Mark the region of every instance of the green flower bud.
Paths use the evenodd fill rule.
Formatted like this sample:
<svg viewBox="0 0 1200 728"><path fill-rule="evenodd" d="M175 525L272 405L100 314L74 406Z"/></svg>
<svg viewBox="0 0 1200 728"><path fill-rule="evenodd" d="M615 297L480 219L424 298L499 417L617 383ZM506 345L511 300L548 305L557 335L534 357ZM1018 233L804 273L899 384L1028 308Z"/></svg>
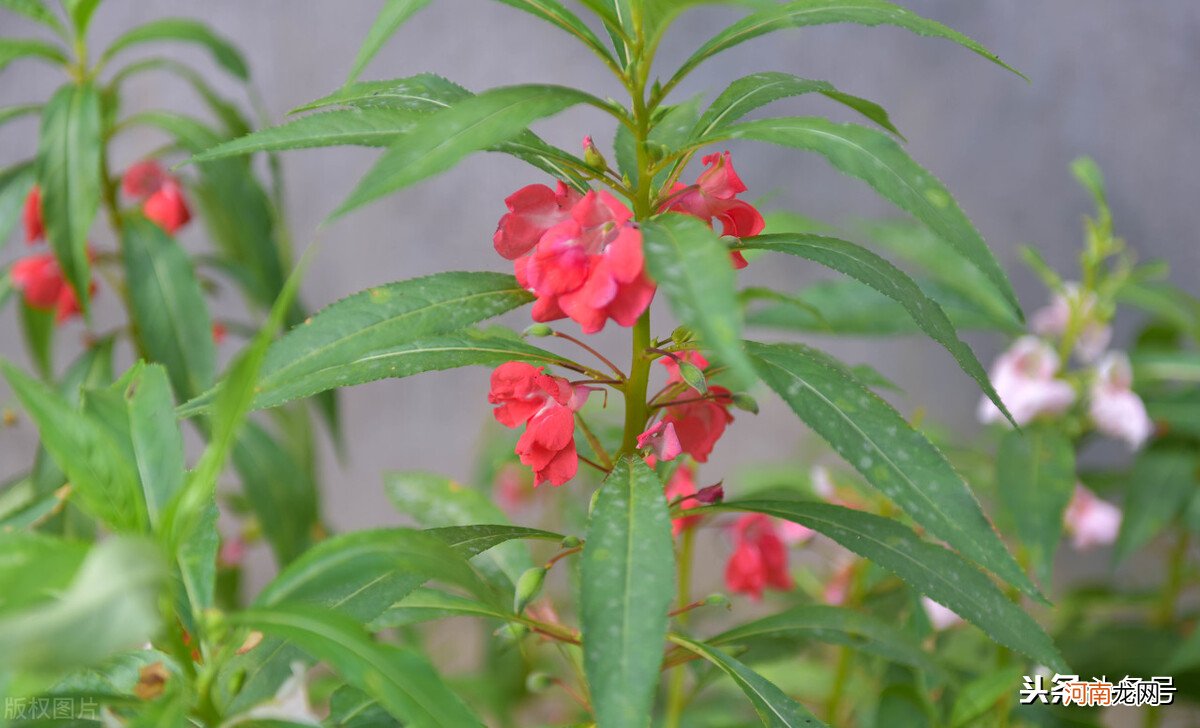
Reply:
<svg viewBox="0 0 1200 728"><path fill-rule="evenodd" d="M543 567L534 567L527 570L520 576L516 585L513 608L515 613L521 614L527 605L538 596L543 586L547 570Z"/></svg>
<svg viewBox="0 0 1200 728"><path fill-rule="evenodd" d="M724 606L731 609L731 602L727 595L720 593L713 593L706 597L703 602L705 606Z"/></svg>
<svg viewBox="0 0 1200 728"><path fill-rule="evenodd" d="M543 323L535 323L526 328L523 332L522 335L526 337L544 337L552 335L553 332L550 326Z"/></svg>
<svg viewBox="0 0 1200 728"><path fill-rule="evenodd" d="M701 394L707 394L708 387L704 373L700 368L693 364L682 359L677 359L676 361L682 379L692 388Z"/></svg>
<svg viewBox="0 0 1200 728"><path fill-rule="evenodd" d="M561 542L561 547L564 549L569 549L578 547L583 542L578 536L572 535L567 535Z"/></svg>
<svg viewBox="0 0 1200 728"><path fill-rule="evenodd" d="M590 136L585 136L584 141L584 160L590 166L598 170L605 170L609 167L607 161L596 147Z"/></svg>
<svg viewBox="0 0 1200 728"><path fill-rule="evenodd" d="M672 333L672 340L678 344L684 344L694 340L694 333L688 327L680 325Z"/></svg>
<svg viewBox="0 0 1200 728"><path fill-rule="evenodd" d="M526 689L531 693L537 694L543 692L551 687L554 683L553 678L545 673L541 672L531 672L526 679Z"/></svg>
<svg viewBox="0 0 1200 728"><path fill-rule="evenodd" d="M745 411L755 414L759 414L759 408L755 399L746 393L734 393L732 396L732 404L739 409Z"/></svg>
<svg viewBox="0 0 1200 728"><path fill-rule="evenodd" d="M518 623L510 623L502 626L496 630L494 634L502 644L515 644L529 632L529 628L526 625Z"/></svg>

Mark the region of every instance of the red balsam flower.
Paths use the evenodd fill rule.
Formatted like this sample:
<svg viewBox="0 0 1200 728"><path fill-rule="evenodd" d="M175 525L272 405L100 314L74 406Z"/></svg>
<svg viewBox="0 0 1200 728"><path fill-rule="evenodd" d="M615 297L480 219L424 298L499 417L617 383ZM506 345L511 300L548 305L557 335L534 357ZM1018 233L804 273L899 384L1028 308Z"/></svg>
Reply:
<svg viewBox="0 0 1200 728"><path fill-rule="evenodd" d="M547 480L557 487L574 477L578 468L578 456L574 440L574 413L586 401L588 389L571 387L565 379L546 374L543 368L520 362L507 362L492 372L489 402L495 405L494 416L503 425L513 429L525 425L525 431L517 441L516 452L521 462L534 470L534 487Z"/></svg>
<svg viewBox="0 0 1200 728"><path fill-rule="evenodd" d="M735 420L728 410L732 403L732 393L727 388L710 384L706 398L690 397L691 389L681 399L685 401L665 407L662 422L672 426L677 437L681 449L699 462L706 462L715 444L723 434L727 425ZM673 358L668 357L660 360L669 372L668 385L683 382L678 365ZM688 351L679 357L701 369L708 366L707 360L698 351Z"/></svg>
<svg viewBox="0 0 1200 728"><path fill-rule="evenodd" d="M695 470L687 465L680 465L675 471L665 487L665 497L669 504L679 499L681 508L688 509L703 505L696 497ZM672 520L672 530L673 536L678 537L684 530L692 528L701 520L701 516L686 516Z"/></svg>
<svg viewBox="0 0 1200 728"><path fill-rule="evenodd" d="M22 219L27 243L31 245L45 236L45 230L42 212L40 189L35 184L29 191L24 205Z"/></svg>
<svg viewBox="0 0 1200 728"><path fill-rule="evenodd" d="M764 589L768 587L785 591L793 589L793 582L788 567L787 547L771 518L763 514L747 514L740 517L733 525L735 549L725 569L725 582L729 591L746 594L755 600L760 600Z"/></svg>
<svg viewBox="0 0 1200 728"><path fill-rule="evenodd" d="M765 227L764 219L757 209L745 201L737 199L737 195L748 190L735 171L731 159L730 152L718 153L702 157L702 163L709 167L699 175L696 184L690 187L677 182L671 190L665 209L695 216L711 226L714 218L722 223L722 235L740 238L758 235ZM730 254L736 269L746 268L747 262L740 251L734 251Z"/></svg>
<svg viewBox="0 0 1200 728"><path fill-rule="evenodd" d="M25 257L14 264L10 272L10 277L15 288L22 292L26 304L35 309L56 311L56 321L60 323L80 313L79 302L74 290L65 279L58 263L53 254L44 253ZM96 289L93 283L92 290Z"/></svg>
<svg viewBox="0 0 1200 728"><path fill-rule="evenodd" d="M132 165L126 172L122 181L122 187L126 195L142 200L142 211L147 218L156 223L168 233L173 234L191 220L191 213L183 194L182 186L176 178L170 175L155 160L148 160Z"/></svg>

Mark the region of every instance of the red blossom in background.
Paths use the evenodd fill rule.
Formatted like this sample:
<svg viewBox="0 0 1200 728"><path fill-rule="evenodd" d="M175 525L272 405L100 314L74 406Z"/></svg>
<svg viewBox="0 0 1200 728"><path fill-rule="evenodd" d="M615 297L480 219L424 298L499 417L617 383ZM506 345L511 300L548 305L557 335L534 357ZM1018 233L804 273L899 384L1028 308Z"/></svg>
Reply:
<svg viewBox="0 0 1200 728"><path fill-rule="evenodd" d="M727 564L725 572L726 587L731 591L746 594L755 600L760 600L764 589L768 587L785 591L793 589L793 582L788 569L787 547L771 518L762 514L747 514L740 517L733 525L734 541L734 551Z"/></svg>
<svg viewBox="0 0 1200 728"><path fill-rule="evenodd" d="M557 487L574 477L578 468L578 456L574 441L574 413L586 400L588 389L573 387L564 379L544 373L543 368L520 362L509 362L497 368L492 374L489 402L497 406L494 412L497 421L509 428L527 427L516 444L516 452L521 462L534 470L534 487L547 480Z"/></svg>
<svg viewBox="0 0 1200 728"><path fill-rule="evenodd" d="M665 407L662 422L672 425L677 436L682 450L699 462L706 462L715 444L723 434L728 424L735 420L728 410L732 403L732 393L726 388L710 384L707 397L690 399ZM684 382L675 359L668 357L660 360L669 372L668 384ZM702 369L708 366L707 360L697 350L682 353L680 358Z"/></svg>
<svg viewBox="0 0 1200 728"><path fill-rule="evenodd" d="M32 244L44 237L45 233L44 223L42 215L40 188L35 185L30 190L26 198L23 209L22 219L27 243Z"/></svg>
<svg viewBox="0 0 1200 728"><path fill-rule="evenodd" d="M26 304L35 309L56 311L56 321L60 323L80 313L79 302L74 290L65 279L58 263L53 254L44 253L25 257L14 264L10 272L10 277L14 287L22 292ZM96 289L93 283L92 290Z"/></svg>
<svg viewBox="0 0 1200 728"><path fill-rule="evenodd" d="M157 224L171 235L190 221L191 213L183 194L182 187L177 179L166 172L154 159L133 164L126 172L122 180L122 188L126 195L142 200L142 211L147 218Z"/></svg>
<svg viewBox="0 0 1200 728"><path fill-rule="evenodd" d="M711 226L714 218L722 223L722 235L740 238L758 235L765 227L764 219L757 209L745 201L737 199L737 195L748 190L734 169L730 153L726 151L705 156L701 162L709 167L701 173L693 186L676 183L671 190L665 209L694 216L704 221ZM740 251L734 251L730 254L736 269L746 268L747 262Z"/></svg>
<svg viewBox="0 0 1200 728"><path fill-rule="evenodd" d="M665 487L665 493L666 499L669 504L682 497L679 505L685 509L698 507L702 504L694 497L697 492L695 481L695 472L693 468L687 465L681 465L675 471ZM676 537L686 529L692 528L701 520L701 516L687 516L680 518L672 519L672 534Z"/></svg>

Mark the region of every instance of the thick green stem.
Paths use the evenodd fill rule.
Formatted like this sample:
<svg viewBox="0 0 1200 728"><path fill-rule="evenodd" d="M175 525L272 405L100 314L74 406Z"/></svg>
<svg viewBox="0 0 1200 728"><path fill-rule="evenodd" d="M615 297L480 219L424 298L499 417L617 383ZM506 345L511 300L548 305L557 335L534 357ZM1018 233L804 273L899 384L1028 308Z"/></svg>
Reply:
<svg viewBox="0 0 1200 728"><path fill-rule="evenodd" d="M650 345L650 314L648 309L642 315L634 326L632 334L632 357L629 377L624 391L625 403L625 413L624 432L620 455L629 455L637 449L637 437L644 431L647 417L647 393L649 377L650 360L645 351Z"/></svg>
<svg viewBox="0 0 1200 728"><path fill-rule="evenodd" d="M691 604L691 576L694 547L694 529L688 528L682 532L679 555L678 576L678 606L680 610L675 619L681 627L686 625L690 613L685 609ZM667 711L664 728L678 728L686 702L685 681L686 671L681 664L671 672L671 680L669 685Z"/></svg>

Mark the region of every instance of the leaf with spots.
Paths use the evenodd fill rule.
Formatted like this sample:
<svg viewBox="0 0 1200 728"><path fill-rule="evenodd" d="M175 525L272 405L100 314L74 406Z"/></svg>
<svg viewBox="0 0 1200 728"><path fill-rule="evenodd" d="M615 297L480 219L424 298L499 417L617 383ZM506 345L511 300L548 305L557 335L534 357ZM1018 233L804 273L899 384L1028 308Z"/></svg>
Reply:
<svg viewBox="0 0 1200 728"><path fill-rule="evenodd" d="M892 519L831 504L795 501L754 500L729 503L713 507L717 510L757 512L791 521L815 530L904 580L915 589L979 627L995 641L1059 672L1068 673L1067 666L1051 639L1031 617L1001 591L985 574L953 551L922 540L912 529Z"/></svg>
<svg viewBox="0 0 1200 728"><path fill-rule="evenodd" d="M888 404L854 376L847 367L823 353L803 345L777 344L746 343L762 379L785 401L802 420L833 447L843 459L857 469L865 479L932 534L1034 598L1043 598L995 532L967 485L937 448Z"/></svg>
<svg viewBox="0 0 1200 728"><path fill-rule="evenodd" d="M667 611L674 595L675 563L670 521L662 481L641 459L626 459L619 461L598 492L589 520L581 568L581 603L584 664L598 728L633 726L645 723L650 714L659 677L668 620Z"/></svg>

